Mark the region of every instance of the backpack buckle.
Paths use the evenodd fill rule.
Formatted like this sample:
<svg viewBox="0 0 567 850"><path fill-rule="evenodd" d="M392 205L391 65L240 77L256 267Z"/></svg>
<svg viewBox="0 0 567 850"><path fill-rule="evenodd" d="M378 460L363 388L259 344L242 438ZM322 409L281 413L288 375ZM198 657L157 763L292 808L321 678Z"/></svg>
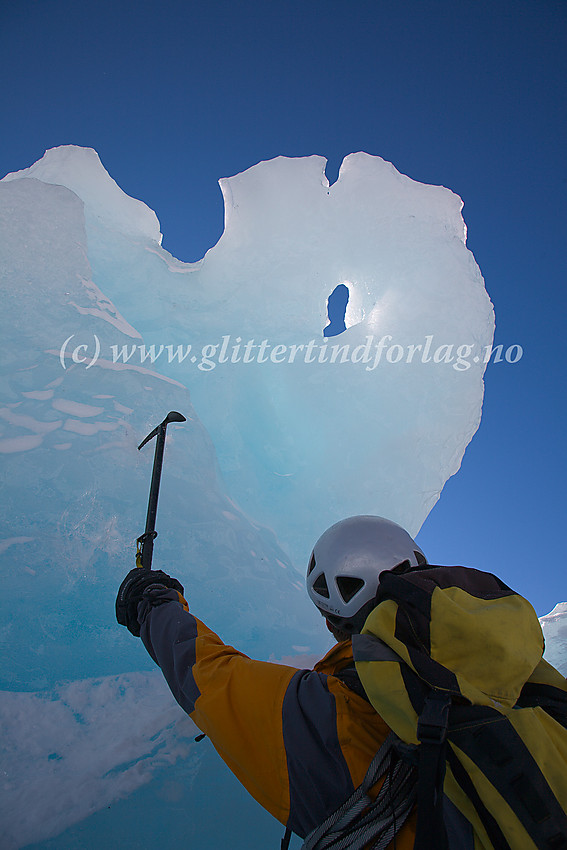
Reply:
<svg viewBox="0 0 567 850"><path fill-rule="evenodd" d="M429 744L440 745L445 741L447 730L449 715L449 711L451 704L451 696L446 693L435 692L428 695L425 701L423 709L418 719L417 730L417 736L420 743Z"/></svg>

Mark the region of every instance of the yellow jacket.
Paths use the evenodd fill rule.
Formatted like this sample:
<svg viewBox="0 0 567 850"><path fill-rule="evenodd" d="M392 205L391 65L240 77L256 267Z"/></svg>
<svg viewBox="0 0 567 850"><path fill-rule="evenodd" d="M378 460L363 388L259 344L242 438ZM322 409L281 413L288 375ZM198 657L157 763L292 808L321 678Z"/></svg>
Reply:
<svg viewBox="0 0 567 850"><path fill-rule="evenodd" d="M338 644L310 671L278 664L254 660L222 642L218 636L188 611L175 590L165 590L151 592L151 600L143 600L138 610L142 639L149 653L160 667L176 700L211 741L223 760L252 796L281 823L303 838L335 811L362 781L369 765L390 730L365 698L352 690L335 675L352 664L351 641ZM415 818L413 814L396 837L396 850L410 850L414 844Z"/></svg>

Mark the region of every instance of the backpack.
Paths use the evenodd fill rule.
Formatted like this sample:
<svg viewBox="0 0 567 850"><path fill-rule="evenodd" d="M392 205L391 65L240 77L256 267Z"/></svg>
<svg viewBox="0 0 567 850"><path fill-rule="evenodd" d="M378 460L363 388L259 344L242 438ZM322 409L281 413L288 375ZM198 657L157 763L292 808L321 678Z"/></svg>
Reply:
<svg viewBox="0 0 567 850"><path fill-rule="evenodd" d="M420 567L382 573L374 610L369 614L361 633L351 638L356 671L371 703L393 732L375 758L362 785L342 807L304 841L304 849L386 847L417 801L416 850L561 850L567 847L567 680L542 658L545 641L533 606L495 576L469 567ZM378 797L372 802L368 792L379 776L387 773Z"/></svg>

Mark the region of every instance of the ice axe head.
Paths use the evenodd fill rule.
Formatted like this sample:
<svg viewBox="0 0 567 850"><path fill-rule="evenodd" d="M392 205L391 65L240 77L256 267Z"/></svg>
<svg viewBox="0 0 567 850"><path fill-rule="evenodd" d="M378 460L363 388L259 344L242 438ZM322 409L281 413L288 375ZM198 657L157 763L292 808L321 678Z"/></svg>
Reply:
<svg viewBox="0 0 567 850"><path fill-rule="evenodd" d="M165 430L168 424L174 422L182 422L186 421L186 417L175 411L170 411L165 418L162 423L154 428L151 433L146 436L146 437L138 447L139 450L156 435L158 435L161 429Z"/></svg>
<svg viewBox="0 0 567 850"><path fill-rule="evenodd" d="M182 422L186 421L186 417L178 412L174 411L170 411L164 420L161 424L166 425L171 422Z"/></svg>

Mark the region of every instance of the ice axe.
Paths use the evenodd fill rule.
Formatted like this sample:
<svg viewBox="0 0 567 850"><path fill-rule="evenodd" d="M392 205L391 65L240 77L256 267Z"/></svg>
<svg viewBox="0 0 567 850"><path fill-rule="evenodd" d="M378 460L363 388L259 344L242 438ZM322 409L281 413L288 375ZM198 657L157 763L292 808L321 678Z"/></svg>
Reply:
<svg viewBox="0 0 567 850"><path fill-rule="evenodd" d="M136 566L145 569L151 569L154 541L157 535L155 524L164 450L167 425L173 422L186 422L186 417L172 410L161 423L149 433L139 446L138 450L142 449L152 438L157 436L150 489L145 531L137 540Z"/></svg>

